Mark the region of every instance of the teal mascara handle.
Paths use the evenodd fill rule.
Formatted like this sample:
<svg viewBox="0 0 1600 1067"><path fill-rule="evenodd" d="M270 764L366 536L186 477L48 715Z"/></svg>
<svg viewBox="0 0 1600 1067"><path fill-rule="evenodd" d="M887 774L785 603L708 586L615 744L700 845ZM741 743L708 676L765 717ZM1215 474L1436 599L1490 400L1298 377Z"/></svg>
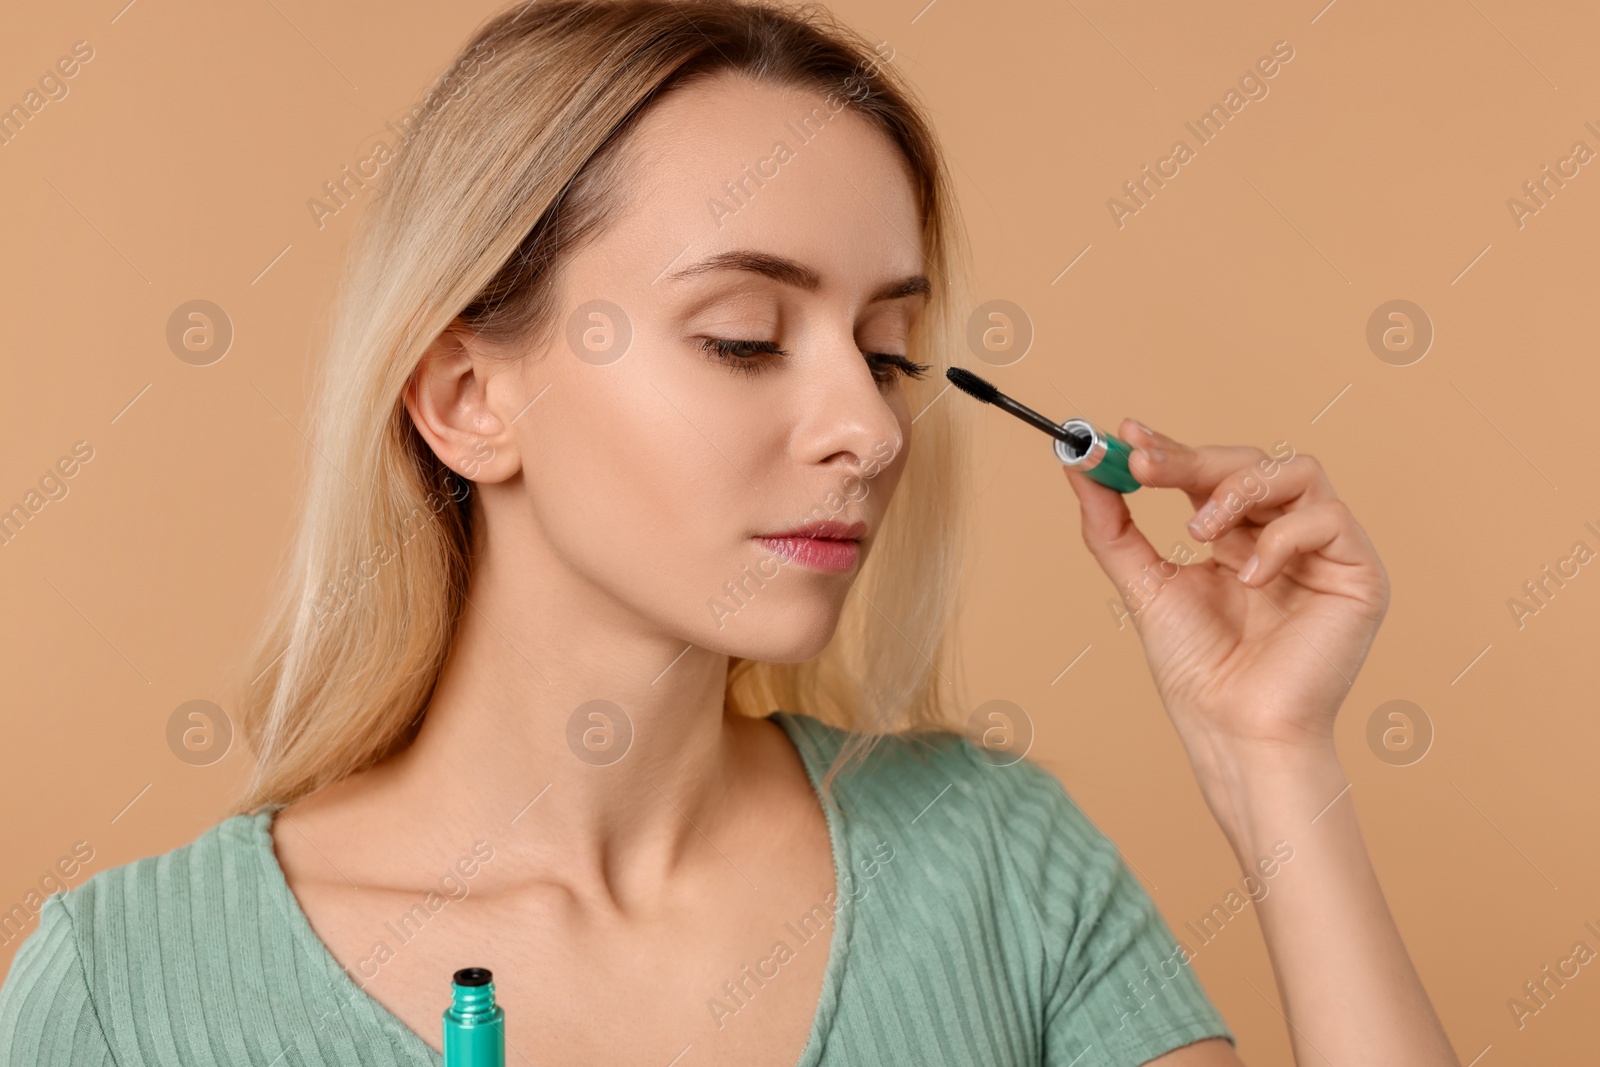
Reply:
<svg viewBox="0 0 1600 1067"><path fill-rule="evenodd" d="M1131 447L1120 439L1102 431L1084 419L1069 419L1059 425L1073 440L1055 439L1053 443L1055 453L1060 462L1076 469L1098 482L1121 493L1131 493L1140 488L1140 484L1131 473L1129 466Z"/></svg>
<svg viewBox="0 0 1600 1067"><path fill-rule="evenodd" d="M496 1004L491 972L485 968L471 967L455 971L452 983L452 1004L443 1012L442 1047L444 1067L505 1067L505 1016L503 1008Z"/></svg>

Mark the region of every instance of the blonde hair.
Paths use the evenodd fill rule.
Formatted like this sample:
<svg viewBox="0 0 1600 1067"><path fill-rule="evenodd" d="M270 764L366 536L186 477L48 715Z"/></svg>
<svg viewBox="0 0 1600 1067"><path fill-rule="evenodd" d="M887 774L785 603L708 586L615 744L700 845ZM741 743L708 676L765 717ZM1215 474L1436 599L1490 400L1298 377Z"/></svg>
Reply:
<svg viewBox="0 0 1600 1067"><path fill-rule="evenodd" d="M473 518L470 486L435 456L412 424L401 397L425 350L454 322L494 344L550 335L557 271L625 205L625 137L655 100L695 79L722 73L836 97L891 138L907 159L922 217L923 250L934 293L911 339L911 355L938 368L923 381L905 381L916 422L902 480L828 648L802 664L731 659L726 700L741 715L798 710L854 732L822 783L825 801L836 774L865 755L882 733L950 729L957 692L942 668L959 583L965 430L942 375L958 337L967 254L940 149L914 98L877 50L821 9L723 0L534 0L488 20L434 85L427 110L391 163L353 238L312 403L309 484L272 608L252 650L238 707L240 730L257 760L235 813L288 802L355 773L408 745L416 735L465 604Z"/></svg>

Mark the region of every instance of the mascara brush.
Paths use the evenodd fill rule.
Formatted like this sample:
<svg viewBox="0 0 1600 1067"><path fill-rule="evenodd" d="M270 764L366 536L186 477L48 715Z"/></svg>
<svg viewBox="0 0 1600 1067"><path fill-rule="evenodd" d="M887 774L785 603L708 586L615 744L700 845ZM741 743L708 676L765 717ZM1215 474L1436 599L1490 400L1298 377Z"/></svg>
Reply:
<svg viewBox="0 0 1600 1067"><path fill-rule="evenodd" d="M1058 424L1005 394L989 382L964 368L952 367L947 369L947 378L956 387L979 401L997 406L1054 438L1054 451L1060 462L1119 492L1131 493L1141 486L1131 473L1128 464L1131 449L1128 444L1082 419L1074 418Z"/></svg>

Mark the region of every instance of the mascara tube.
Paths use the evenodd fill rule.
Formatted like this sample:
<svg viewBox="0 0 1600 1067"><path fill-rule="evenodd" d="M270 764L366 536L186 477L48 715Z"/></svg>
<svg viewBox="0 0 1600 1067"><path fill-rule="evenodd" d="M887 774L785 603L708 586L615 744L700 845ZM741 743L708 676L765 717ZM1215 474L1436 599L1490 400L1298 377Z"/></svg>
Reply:
<svg viewBox="0 0 1600 1067"><path fill-rule="evenodd" d="M505 1067L504 1009L496 1004L491 971L480 967L470 967L456 971L452 978L452 1004L443 1012L443 1067Z"/></svg>
<svg viewBox="0 0 1600 1067"><path fill-rule="evenodd" d="M1129 468L1130 446L1121 440L1100 430L1084 419L1073 418L1059 424L1067 435L1054 439L1054 450L1057 457L1063 464L1077 469L1104 485L1123 493L1135 491L1141 485L1131 474Z"/></svg>
<svg viewBox="0 0 1600 1067"><path fill-rule="evenodd" d="M1129 469L1130 445L1078 417L1059 424L1002 392L993 384L964 368L950 366L945 375L953 386L982 403L995 405L1052 437L1055 456L1066 466L1075 468L1097 482L1122 493L1131 493L1141 486Z"/></svg>

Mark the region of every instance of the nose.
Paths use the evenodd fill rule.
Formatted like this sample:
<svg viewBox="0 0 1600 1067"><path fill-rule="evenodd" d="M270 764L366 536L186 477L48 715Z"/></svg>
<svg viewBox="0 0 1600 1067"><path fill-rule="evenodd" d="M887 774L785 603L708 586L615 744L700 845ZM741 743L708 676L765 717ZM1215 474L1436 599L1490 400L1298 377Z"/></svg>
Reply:
<svg viewBox="0 0 1600 1067"><path fill-rule="evenodd" d="M892 394L878 384L867 361L851 339L832 345L811 362L810 380L805 383L798 426L794 439L797 459L804 464L822 464L841 468L840 475L875 473L903 451L905 430L895 409L889 402Z"/></svg>

